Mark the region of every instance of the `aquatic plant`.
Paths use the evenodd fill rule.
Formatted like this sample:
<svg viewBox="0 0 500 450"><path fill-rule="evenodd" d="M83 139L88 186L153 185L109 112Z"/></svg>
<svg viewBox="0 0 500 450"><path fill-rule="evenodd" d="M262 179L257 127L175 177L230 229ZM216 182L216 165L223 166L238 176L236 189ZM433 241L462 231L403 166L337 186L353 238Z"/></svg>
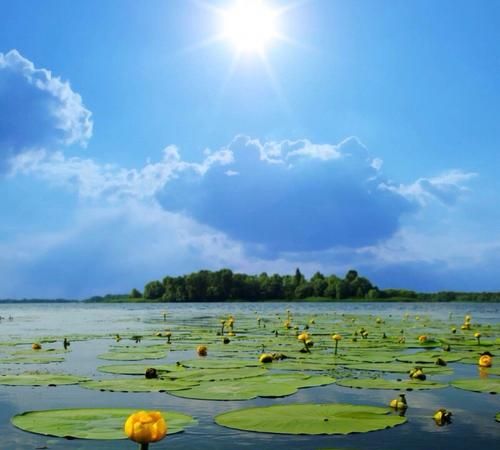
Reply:
<svg viewBox="0 0 500 450"><path fill-rule="evenodd" d="M335 345L334 354L337 355L338 349L338 344L342 337L340 334L334 334L333 336L332 334L332 338L335 342Z"/></svg>
<svg viewBox="0 0 500 450"><path fill-rule="evenodd" d="M443 408L439 408L433 416L434 421L435 421L438 426L442 426L451 423L451 419L452 413Z"/></svg>
<svg viewBox="0 0 500 450"><path fill-rule="evenodd" d="M150 443L161 441L166 436L167 430L167 425L162 415L159 411L139 411L129 416L126 421L124 427L124 431L129 439L140 444L140 450L148 450Z"/></svg>
<svg viewBox="0 0 500 450"><path fill-rule="evenodd" d="M408 407L407 402L405 396L405 394L400 394L398 398L391 400L389 406L394 409L396 410L403 411L407 409Z"/></svg>
<svg viewBox="0 0 500 450"><path fill-rule="evenodd" d="M198 347L197 345L196 351L198 355L203 357L207 356L207 346L203 345L199 345Z"/></svg>

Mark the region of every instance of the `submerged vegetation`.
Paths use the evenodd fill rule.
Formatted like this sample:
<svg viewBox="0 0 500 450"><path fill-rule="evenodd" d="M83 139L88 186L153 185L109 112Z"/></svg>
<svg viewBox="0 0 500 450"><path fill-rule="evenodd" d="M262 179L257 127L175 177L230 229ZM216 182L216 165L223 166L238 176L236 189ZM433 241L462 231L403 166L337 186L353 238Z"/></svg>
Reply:
<svg viewBox="0 0 500 450"><path fill-rule="evenodd" d="M267 301L271 300L306 301L358 300L365 301L468 301L495 302L500 301L500 292L486 292L478 293L449 291L433 293L419 293L406 289L380 289L365 277L359 275L356 270L349 270L343 278L335 275L324 275L318 271L308 280L297 267L294 275L268 274L264 272L259 275L252 275L240 273L234 273L229 269L214 271L203 270L182 276L166 276L161 280L152 280L145 285L142 294L136 287L127 295L116 295L96 296L86 300L91 302L156 301L162 302L231 301Z"/></svg>

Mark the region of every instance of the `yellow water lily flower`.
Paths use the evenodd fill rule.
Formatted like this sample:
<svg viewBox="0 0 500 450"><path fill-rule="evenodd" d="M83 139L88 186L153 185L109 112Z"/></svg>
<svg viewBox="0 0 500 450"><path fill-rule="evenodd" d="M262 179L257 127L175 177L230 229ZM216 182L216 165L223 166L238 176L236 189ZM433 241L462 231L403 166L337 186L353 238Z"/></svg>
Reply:
<svg viewBox="0 0 500 450"><path fill-rule="evenodd" d="M203 345L199 345L196 349L196 351L199 356L207 356L207 346Z"/></svg>
<svg viewBox="0 0 500 450"><path fill-rule="evenodd" d="M302 342L305 342L310 339L310 335L308 333L304 332L297 336L297 339Z"/></svg>
<svg viewBox="0 0 500 450"><path fill-rule="evenodd" d="M415 368L411 370L409 374L410 378L415 379L422 380L422 381L426 380L426 376L421 368Z"/></svg>
<svg viewBox="0 0 500 450"><path fill-rule="evenodd" d="M423 344L424 343L427 341L427 337L426 335L422 335L418 337L418 339L419 343Z"/></svg>
<svg viewBox="0 0 500 450"><path fill-rule="evenodd" d="M441 426L446 424L451 423L451 419L452 413L443 408L440 408L433 416L433 418L438 426Z"/></svg>
<svg viewBox="0 0 500 450"><path fill-rule="evenodd" d="M159 441L164 438L167 432L167 426L162 414L158 411L139 411L129 416L126 421L124 427L124 431L129 439L140 444L147 444Z"/></svg>
<svg viewBox="0 0 500 450"><path fill-rule="evenodd" d="M406 399L404 394L400 394L399 398L391 400L389 406L397 410L403 411L407 409L408 407Z"/></svg>
<svg viewBox="0 0 500 450"><path fill-rule="evenodd" d="M271 363L273 360L274 359L272 354L264 353L260 355L259 360L260 363Z"/></svg>
<svg viewBox="0 0 500 450"><path fill-rule="evenodd" d="M488 352L482 353L479 359L479 363L478 363L480 367L491 367L493 362L492 354Z"/></svg>
<svg viewBox="0 0 500 450"><path fill-rule="evenodd" d="M40 350L42 348L41 344L37 343L33 343L32 345L32 349L35 350Z"/></svg>

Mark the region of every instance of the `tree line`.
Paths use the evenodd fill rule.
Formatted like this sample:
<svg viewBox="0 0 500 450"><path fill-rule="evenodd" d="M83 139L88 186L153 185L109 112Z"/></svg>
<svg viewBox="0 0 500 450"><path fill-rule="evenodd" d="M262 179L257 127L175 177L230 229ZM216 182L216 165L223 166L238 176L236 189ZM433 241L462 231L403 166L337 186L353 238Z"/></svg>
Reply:
<svg viewBox="0 0 500 450"><path fill-rule="evenodd" d="M318 271L308 280L297 267L294 274L289 275L271 274L264 272L259 275L252 275L240 273L234 273L229 269L214 271L204 270L180 276L166 276L161 280L154 280L147 283L142 292L135 288L127 295L107 295L103 297L94 297L88 300L113 302L130 300L141 301L182 302L187 301L235 301L239 300L250 301L281 300L343 300L352 299L382 301L386 300L417 301L500 301L500 293L467 293L453 292L419 293L406 289L380 289L371 283L366 277L360 276L356 270L349 270L343 278L335 275L324 275Z"/></svg>

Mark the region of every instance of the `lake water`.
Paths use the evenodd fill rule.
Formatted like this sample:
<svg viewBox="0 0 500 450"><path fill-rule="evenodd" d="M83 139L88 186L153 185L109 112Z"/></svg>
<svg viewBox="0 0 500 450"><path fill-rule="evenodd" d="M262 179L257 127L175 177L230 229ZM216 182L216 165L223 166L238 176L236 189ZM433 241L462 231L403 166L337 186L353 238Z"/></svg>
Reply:
<svg viewBox="0 0 500 450"><path fill-rule="evenodd" d="M175 410L196 416L198 424L151 446L151 450L172 449L270 449L325 449L330 448L368 450L496 449L500 447L500 424L493 419L500 410L500 396L470 392L450 387L431 391L412 392L407 395L410 405L406 415L408 423L393 429L345 436L291 436L244 432L214 425L213 416L226 411L253 406L302 402L334 402L386 406L390 399L397 397L396 391L351 389L335 385L300 390L290 397L241 401L209 401L185 399L162 393L119 393L94 391L75 386L41 387L20 387L0 386L0 450L52 449L57 450L136 449L137 445L129 441L103 441L67 440L26 433L10 425L10 417L23 411L58 408L103 407L122 407ZM456 316L459 322L465 314L471 314L475 322L496 325L500 322L500 304L455 304L361 303L270 303L124 304L0 304L0 316L14 318L0 321L0 342L26 342L26 346L43 336L57 336L59 348L63 335L93 335L92 339L74 340L64 362L39 366L28 364L0 364L0 373L5 374L37 369L83 375L96 378L104 376L96 370L98 366L115 362L98 360L97 355L106 352L114 341L109 338L115 334L129 335L158 329L157 321L164 310L168 310L167 325L175 331L176 322L212 318L214 323L230 313L236 317L255 313L263 317L281 314L289 307L294 314L319 317L323 314L368 314L385 317L402 317L406 314L428 316L444 321ZM453 412L454 420L450 426L437 427L431 418L435 410L443 406ZM453 364L454 378L477 377L477 366L464 364ZM162 363L192 358L192 352L171 352ZM445 381L451 377L434 377Z"/></svg>

